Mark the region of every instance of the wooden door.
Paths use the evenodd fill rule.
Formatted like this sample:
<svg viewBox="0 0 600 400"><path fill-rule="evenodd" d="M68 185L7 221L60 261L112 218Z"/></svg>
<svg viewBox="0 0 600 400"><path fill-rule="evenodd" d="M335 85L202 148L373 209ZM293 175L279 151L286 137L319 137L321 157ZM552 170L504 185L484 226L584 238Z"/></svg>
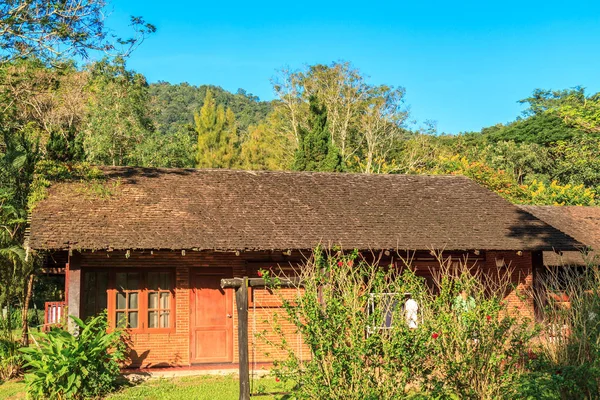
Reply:
<svg viewBox="0 0 600 400"><path fill-rule="evenodd" d="M220 280L224 278L232 278L232 268L199 268L192 270L191 275L192 290L191 295L191 357L193 363L233 362L233 294L231 289L221 289Z"/></svg>

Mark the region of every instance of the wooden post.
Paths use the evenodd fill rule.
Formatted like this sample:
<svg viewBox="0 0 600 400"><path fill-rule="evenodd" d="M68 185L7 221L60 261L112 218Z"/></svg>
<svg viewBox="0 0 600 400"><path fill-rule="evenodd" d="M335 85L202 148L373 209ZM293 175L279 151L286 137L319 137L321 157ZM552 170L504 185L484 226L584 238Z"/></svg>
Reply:
<svg viewBox="0 0 600 400"><path fill-rule="evenodd" d="M70 265L67 284L68 296L68 303L66 303L67 310L66 319L68 330L72 333L78 333L78 326L68 317L71 316L80 317L80 302L81 282L82 272L80 268L74 268Z"/></svg>
<svg viewBox="0 0 600 400"><path fill-rule="evenodd" d="M236 304L238 315L238 330L239 362L239 388L240 392L239 397L240 400L250 400L250 388L249 365L248 331L248 277L243 277L243 284L236 288Z"/></svg>
<svg viewBox="0 0 600 400"><path fill-rule="evenodd" d="M238 324L239 374L240 400L250 400L249 352L248 341L248 287L266 287L267 283L264 278L251 278L246 277L242 278L221 279L221 288L225 289L232 288L236 290L236 305L238 316ZM293 278L289 279L280 279L277 286L282 287L295 287L302 286L302 281L298 278Z"/></svg>

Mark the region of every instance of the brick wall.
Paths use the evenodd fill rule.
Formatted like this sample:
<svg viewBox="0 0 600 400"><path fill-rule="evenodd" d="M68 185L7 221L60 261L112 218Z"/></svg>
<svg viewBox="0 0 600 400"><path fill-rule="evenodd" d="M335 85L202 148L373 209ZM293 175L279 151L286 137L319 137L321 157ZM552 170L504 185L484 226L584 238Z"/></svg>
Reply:
<svg viewBox="0 0 600 400"><path fill-rule="evenodd" d="M510 279L514 290L505 293L504 299L508 303L509 311L513 312L518 315L533 319L535 318L533 284L533 273L532 252L523 251L523 252L512 251L508 252L487 252L486 255L485 265L482 267L490 277L501 276L507 271L512 271ZM504 266L498 266L502 259L504 260Z"/></svg>
<svg viewBox="0 0 600 400"><path fill-rule="evenodd" d="M74 253L71 262L71 268L77 269L120 268L174 268L176 277L175 294L175 330L170 333L130 333L129 339L131 366L153 367L190 365L190 332L191 316L190 301L191 297L190 282L190 269L195 268L227 266L233 269L233 276L247 276L256 277L259 269L293 264L297 264L302 257L298 253L287 256L280 253L247 253L237 256L233 253L221 253L186 251L185 255L180 251L131 251L128 256L125 252L102 252L92 252ZM266 319L267 315L272 315L271 311L278 308L265 309L260 305L253 316L254 309L251 302L249 320L250 325L249 340L252 361L265 362L281 357L283 353L275 351L264 344L257 346L253 356L252 339L253 333L270 329L272 321ZM231 312L233 319L233 363L238 361L238 321L234 303ZM283 330L296 338L295 329L292 325L284 322Z"/></svg>
<svg viewBox="0 0 600 400"><path fill-rule="evenodd" d="M252 253L248 252L237 256L233 253L221 253L188 251L184 254L180 251L131 251L128 256L123 252L93 252L75 253L71 260L71 268L120 268L124 267L139 268L174 268L176 277L175 298L175 330L170 333L148 333L130 334L131 354L131 365L148 367L167 366L183 366L190 365L190 331L191 317L190 300L191 296L190 283L190 269L195 268L227 266L232 268L234 276L243 276L256 277L258 269L281 266L297 265L304 257L297 253L288 256L275 252ZM255 290L250 293L249 316L249 331L250 361L266 362L285 357L285 353L276 346L269 346L262 337L253 339L254 333L260 332L268 339L276 343L281 340L281 336L273 331L275 314L278 314L278 323L288 342L298 353L305 357L309 355L309 351L300 341L294 326L283 318L283 312L277 305L278 297L265 290ZM496 259L503 258L506 265L515 272L511 278L517 290L506 294L505 298L513 309L522 315L533 317L534 312L532 290L532 254L528 252L486 252L477 263L488 274L497 274L498 270ZM234 303L231 312L233 319L233 363L237 362L238 346L237 327L238 321ZM296 293L295 289L290 289L287 294L292 298ZM252 347L255 340L257 347Z"/></svg>

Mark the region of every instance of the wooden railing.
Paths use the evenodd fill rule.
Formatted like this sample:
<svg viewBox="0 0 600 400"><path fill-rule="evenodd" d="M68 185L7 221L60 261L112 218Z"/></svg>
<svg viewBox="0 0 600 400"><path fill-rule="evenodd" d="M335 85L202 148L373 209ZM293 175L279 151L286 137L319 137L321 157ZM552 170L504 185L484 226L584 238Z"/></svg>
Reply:
<svg viewBox="0 0 600 400"><path fill-rule="evenodd" d="M58 302L45 302L44 330L48 330L51 326L56 325L61 325L65 323L66 311L66 304L63 300Z"/></svg>

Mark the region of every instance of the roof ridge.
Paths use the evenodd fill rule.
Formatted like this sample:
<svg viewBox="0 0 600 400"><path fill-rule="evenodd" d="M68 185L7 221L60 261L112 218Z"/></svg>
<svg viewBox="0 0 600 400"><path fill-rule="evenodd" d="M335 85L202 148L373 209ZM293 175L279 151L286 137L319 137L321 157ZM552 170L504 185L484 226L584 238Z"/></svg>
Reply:
<svg viewBox="0 0 600 400"><path fill-rule="evenodd" d="M94 167L104 170L125 170L129 169L134 170L180 171L199 172L221 172L244 173L252 175L264 174L313 175L349 176L374 177L380 178L385 177L413 177L417 178L422 177L448 178L473 180L465 175L455 174L371 174L359 172L336 172L314 171L269 170L249 170L229 168L188 168L166 167L150 167L128 166L109 166L95 165Z"/></svg>

